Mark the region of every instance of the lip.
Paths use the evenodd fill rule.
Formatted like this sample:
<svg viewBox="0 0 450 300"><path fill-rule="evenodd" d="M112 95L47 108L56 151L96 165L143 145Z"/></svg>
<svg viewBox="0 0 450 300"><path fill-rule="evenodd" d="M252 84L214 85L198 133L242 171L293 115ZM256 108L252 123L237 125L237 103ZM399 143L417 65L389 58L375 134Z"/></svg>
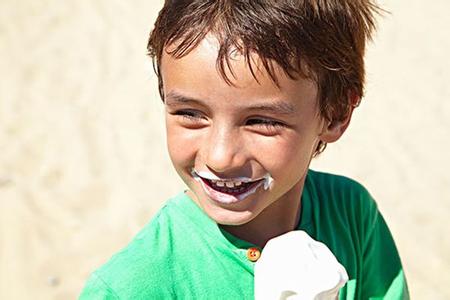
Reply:
<svg viewBox="0 0 450 300"><path fill-rule="evenodd" d="M230 204L240 202L244 200L250 195L256 192L256 191L259 187L263 185L264 182L261 180L255 184L252 188L240 194L231 194L223 192L218 191L212 188L202 180L200 180L202 186L207 195L213 200L222 204Z"/></svg>
<svg viewBox="0 0 450 300"><path fill-rule="evenodd" d="M264 186L265 190L267 185L271 185L267 181L270 176L266 176L258 179L252 179L245 177L239 177L231 179L222 179L208 172L198 172L192 169L192 174L195 180L201 183L203 189L208 196L213 200L221 204L231 204L243 201L250 195L256 192L259 187ZM211 187L207 182L209 180L237 181L240 181L246 183L254 182L254 184L248 188L245 192L239 193L228 193L216 190Z"/></svg>

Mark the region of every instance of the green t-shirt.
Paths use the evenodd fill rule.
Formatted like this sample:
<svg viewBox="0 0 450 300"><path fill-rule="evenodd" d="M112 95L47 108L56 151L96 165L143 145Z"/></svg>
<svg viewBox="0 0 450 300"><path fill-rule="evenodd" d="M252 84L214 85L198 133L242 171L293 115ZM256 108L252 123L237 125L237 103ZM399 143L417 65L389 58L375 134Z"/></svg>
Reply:
<svg viewBox="0 0 450 300"><path fill-rule="evenodd" d="M186 194L183 193L166 202L164 206L127 247L115 255L104 265L92 274L80 296L81 299L253 299L254 283L253 263L247 257L247 249L256 246L237 238L223 230L198 207ZM345 177L317 172L309 170L301 200L301 215L298 229L306 231L312 238L326 244L346 270L349 276L349 281L340 291L340 299L409 299L408 291L400 260L393 239L375 203L367 191L359 184Z"/></svg>

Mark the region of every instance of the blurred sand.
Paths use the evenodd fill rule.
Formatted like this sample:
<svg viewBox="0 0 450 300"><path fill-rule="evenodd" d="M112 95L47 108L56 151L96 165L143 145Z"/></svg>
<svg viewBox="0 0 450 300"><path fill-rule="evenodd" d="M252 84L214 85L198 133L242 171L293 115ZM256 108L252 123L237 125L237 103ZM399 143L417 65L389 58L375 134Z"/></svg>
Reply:
<svg viewBox="0 0 450 300"><path fill-rule="evenodd" d="M145 55L147 34L163 1L108 1L2 0L0 6L0 299L72 299L77 296L88 274L124 245L151 217L164 200L184 187L173 170L166 154L162 110L150 61ZM313 163L313 168L344 174L357 179L366 185L378 201L398 243L414 299L450 299L450 174L449 143L450 117L450 61L449 2L444 0L426 1L385 0L384 6L393 13L380 20L380 29L369 49L367 94L345 137L335 145L330 145L325 154Z"/></svg>

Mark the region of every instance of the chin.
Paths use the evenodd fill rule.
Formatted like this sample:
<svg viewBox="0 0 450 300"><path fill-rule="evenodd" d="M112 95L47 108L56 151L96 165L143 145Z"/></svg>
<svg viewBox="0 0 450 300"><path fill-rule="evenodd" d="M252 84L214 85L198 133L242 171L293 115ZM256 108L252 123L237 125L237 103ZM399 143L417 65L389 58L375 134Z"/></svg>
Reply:
<svg viewBox="0 0 450 300"><path fill-rule="evenodd" d="M236 211L228 210L223 208L213 207L215 208L206 209L204 210L206 214L218 224L223 225L232 226L236 226L243 225L253 220L257 216L254 212L246 210L247 211Z"/></svg>

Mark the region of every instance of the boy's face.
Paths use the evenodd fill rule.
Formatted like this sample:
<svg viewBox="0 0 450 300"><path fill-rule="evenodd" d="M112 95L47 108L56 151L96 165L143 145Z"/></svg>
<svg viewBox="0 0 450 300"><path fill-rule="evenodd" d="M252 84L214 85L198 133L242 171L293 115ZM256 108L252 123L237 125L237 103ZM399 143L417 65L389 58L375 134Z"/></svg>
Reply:
<svg viewBox="0 0 450 300"><path fill-rule="evenodd" d="M264 215L271 216L270 212L292 214L292 202L298 203L309 164L320 138L328 137L326 122L320 117L317 101L317 87L313 81L305 79L292 80L285 75L279 67L275 66L280 87L276 86L262 67L256 71L257 81L253 77L243 56L235 56L231 62L234 76L228 73L235 86L227 84L216 69L217 43L214 38L209 37L204 40L189 54L179 59L164 53L161 63L166 112L167 143L170 156L176 170L190 189L194 201L217 223L227 225L240 225L249 222L265 211ZM255 64L260 63L255 55ZM285 213L281 208L286 203Z"/></svg>

